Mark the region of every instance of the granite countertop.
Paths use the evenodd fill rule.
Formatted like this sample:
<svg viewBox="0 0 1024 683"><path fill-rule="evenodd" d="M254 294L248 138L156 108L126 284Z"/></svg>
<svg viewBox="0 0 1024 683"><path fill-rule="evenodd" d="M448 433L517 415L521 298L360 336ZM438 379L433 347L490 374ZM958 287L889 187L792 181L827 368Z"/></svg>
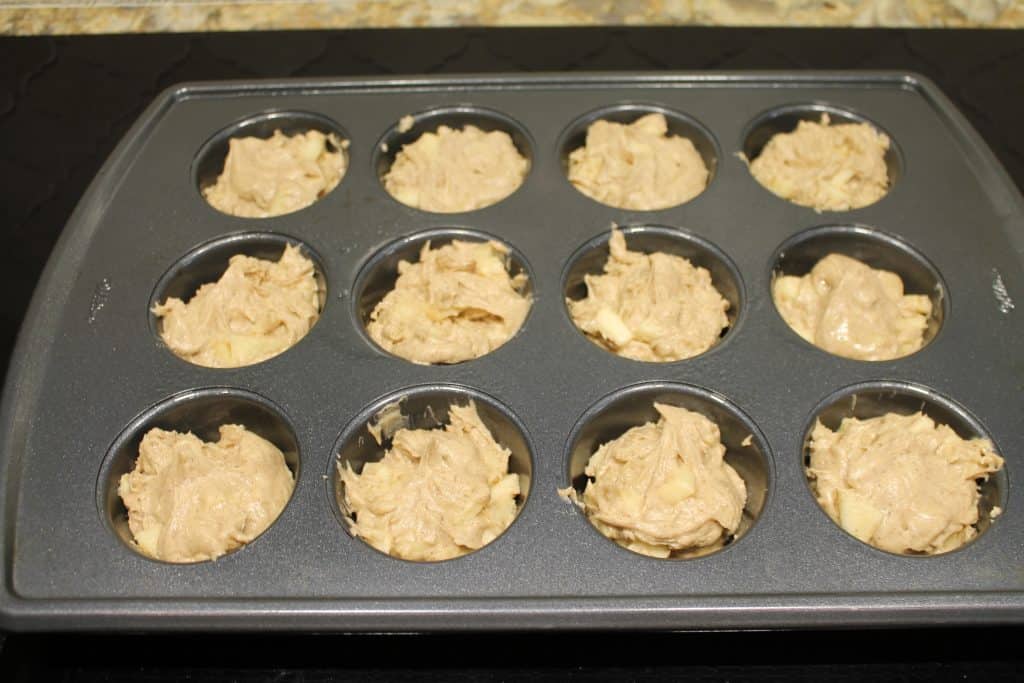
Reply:
<svg viewBox="0 0 1024 683"><path fill-rule="evenodd" d="M489 0L123 0L0 0L0 34L17 35L231 31L275 29L505 26L666 25L777 26L979 27L1024 28L1024 0Z"/></svg>

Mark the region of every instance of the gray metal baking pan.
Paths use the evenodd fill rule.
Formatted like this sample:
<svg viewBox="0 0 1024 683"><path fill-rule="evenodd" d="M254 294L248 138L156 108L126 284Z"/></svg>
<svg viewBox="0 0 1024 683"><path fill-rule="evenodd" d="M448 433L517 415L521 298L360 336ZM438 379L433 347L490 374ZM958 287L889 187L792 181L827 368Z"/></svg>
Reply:
<svg viewBox="0 0 1024 683"><path fill-rule="evenodd" d="M3 399L0 628L19 630L222 630L393 631L626 628L680 629L829 627L1024 623L1024 499L1013 483L1024 469L1022 318L1014 304L1024 286L1024 201L977 134L933 84L911 73L761 73L595 74L181 84L161 95L127 134L75 211L41 279L11 364ZM377 408L403 395L414 424L435 424L450 403L475 398L528 485L517 521L493 543L469 556L437 564L391 559L347 533L335 501L334 461L372 459L362 424ZM899 557L865 546L832 523L813 500L803 472L804 438L813 420L922 408L967 435L987 434L1007 461L1005 469L983 486L983 512L997 505L1004 511L967 547L939 557ZM752 490L743 532L723 550L700 559L658 560L628 552L601 536L556 490L576 482L590 448L647 418L655 398L692 406L720 420L731 458ZM212 562L174 566L142 557L125 542L123 512L112 490L144 429L157 424L205 433L228 420L240 420L282 446L298 479L294 495L277 522L252 544ZM394 263L428 235L436 241L459 236L499 238L512 248L514 266L528 271L535 303L523 328L510 342L485 358L450 366L417 366L379 351L360 328L367 309L394 277ZM610 355L580 335L566 316L564 296L578 296L581 274L599 266L611 224L630 226L631 245L682 252L707 265L732 303L732 325L715 348L695 358L670 364L639 363ZM232 370L210 370L181 361L161 345L148 309L153 300L215 278L231 253L273 254L285 241L300 244L317 262L326 294L321 319L298 345L268 362ZM798 272L832 249L899 271L912 290L931 295L937 311L924 349L901 360L869 363L837 358L806 344L786 326L770 302L772 272ZM565 179L564 158L596 116L628 119L650 110L666 111L674 129L691 135L713 171L707 191L681 206L654 212L619 211L581 196ZM826 111L838 120L866 119L892 136L890 193L860 210L820 214L777 198L755 182L736 153L755 154L770 134ZM221 214L205 203L198 188L215 174L229 135L308 127L335 128L350 141L348 171L337 189L309 208L278 218L251 221ZM524 185L506 200L483 210L446 216L418 211L393 201L378 179L402 141L440 124L468 122L508 130L531 164ZM400 134L396 123L413 113L414 130Z"/></svg>

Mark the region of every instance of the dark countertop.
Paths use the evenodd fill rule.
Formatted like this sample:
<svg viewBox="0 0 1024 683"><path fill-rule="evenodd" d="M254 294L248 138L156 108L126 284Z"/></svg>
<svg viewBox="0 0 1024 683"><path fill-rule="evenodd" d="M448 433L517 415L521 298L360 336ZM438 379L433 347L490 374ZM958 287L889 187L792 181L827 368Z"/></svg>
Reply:
<svg viewBox="0 0 1024 683"><path fill-rule="evenodd" d="M160 90L179 81L231 78L573 70L911 69L931 78L954 100L993 149L1020 188L1024 180L1024 35L1011 31L602 28L593 29L451 29L178 35L0 38L0 176L3 182L0 222L13 256L1 275L6 295L0 308L0 357L7 358L41 269L74 206L123 133ZM0 660L0 680L327 680L341 674L354 678L401 680L428 677L456 680L651 678L822 680L903 679L1014 679L1022 669L1019 644L1024 627L997 629L807 633L642 634L545 635L245 637L7 635Z"/></svg>

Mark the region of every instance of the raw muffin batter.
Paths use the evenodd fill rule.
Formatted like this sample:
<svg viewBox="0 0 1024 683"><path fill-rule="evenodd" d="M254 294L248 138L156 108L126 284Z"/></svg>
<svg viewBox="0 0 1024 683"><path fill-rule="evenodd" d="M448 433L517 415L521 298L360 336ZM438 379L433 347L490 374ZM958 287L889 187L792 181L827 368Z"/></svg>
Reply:
<svg viewBox="0 0 1024 683"><path fill-rule="evenodd" d="M286 350L305 336L319 316L319 294L312 261L301 254L298 248L288 245L277 263L238 254L231 258L229 267L217 282L204 284L186 305L181 299L172 297L153 307L153 313L162 320L161 336L169 348L177 355L190 362L207 367L238 367L266 360Z"/></svg>
<svg viewBox="0 0 1024 683"><path fill-rule="evenodd" d="M383 180L386 189L397 200L409 206L428 211L447 213L470 211L492 205L510 195L523 183L529 164L516 148L509 134L503 131L485 132L471 124L456 130L442 124L435 133L426 132L414 142L403 146Z"/></svg>
<svg viewBox="0 0 1024 683"><path fill-rule="evenodd" d="M694 266L684 258L659 252L648 254L628 250L622 233L614 228L610 241L610 256L605 265L603 275L585 275L588 297L578 301L566 300L573 322L594 342L613 353L636 360L666 362L692 357L705 351L716 343L729 322L725 312L730 304L714 287L708 270Z"/></svg>
<svg viewBox="0 0 1024 683"><path fill-rule="evenodd" d="M468 242L456 240L448 245L433 250L428 241L421 250L419 263L399 262L396 286L374 308L367 326L368 335L389 352L416 363L456 363L483 356L507 342L520 328L531 306L531 298L521 293L527 279L525 273L510 278L506 265L507 248L497 242Z"/></svg>
<svg viewBox="0 0 1024 683"><path fill-rule="evenodd" d="M654 557L684 556L707 553L719 547L735 533L741 521L747 493L744 482L734 469L724 461L725 450L717 425L702 415L679 407L656 403L654 407L661 416L658 422L632 428L620 437L601 446L590 458L584 472L590 479L580 501L574 489L567 491L603 534L628 549Z"/></svg>
<svg viewBox="0 0 1024 683"><path fill-rule="evenodd" d="M215 184L203 189L203 194L210 204L222 212L241 217L261 218L287 214L310 205L333 189L345 173L347 161L343 151L349 144L335 135L313 130L290 137L277 130L270 139L248 137L231 139L224 169Z"/></svg>
<svg viewBox="0 0 1024 683"><path fill-rule="evenodd" d="M569 157L568 179L579 191L601 203L619 208L641 210L653 210L671 207L690 200L702 192L707 184L709 172L696 148L688 138L668 134L667 122L663 114L653 113L641 117L630 125L601 120L596 121L588 127L585 146L572 151Z"/></svg>
<svg viewBox="0 0 1024 683"><path fill-rule="evenodd" d="M873 419L845 418L836 433L818 422L812 432L810 467L806 470L818 502L835 522L861 541L890 552L931 554L948 552L971 540L977 533L979 495L977 482L1002 468L1003 461L987 439L962 440L949 426L939 425L923 414L901 415L890 413Z"/></svg>
<svg viewBox="0 0 1024 683"><path fill-rule="evenodd" d="M822 114L821 122L801 121L792 133L777 133L766 144L759 156L749 163L750 171L758 182L775 194L794 203L818 210L844 211L870 205L882 198L888 190L889 180L885 157L890 145L889 138L867 123L830 125L829 114Z"/></svg>
<svg viewBox="0 0 1024 683"><path fill-rule="evenodd" d="M391 447L380 462L365 464L360 475L347 466L339 467L347 510L355 517L350 530L377 549L399 558L421 561L439 561L464 555L490 543L510 525L516 516L516 498L520 492L518 475L508 473L509 451L498 444L480 419L474 403L465 406L451 406L450 423L443 429L401 429L394 434Z"/></svg>
<svg viewBox="0 0 1024 683"><path fill-rule="evenodd" d="M194 435L153 428L143 437L134 469L120 479L119 493L128 511L130 530L140 550L148 556L170 562L186 563L214 559L255 539L274 522L290 498L294 485L293 477L280 450L269 442L240 425L228 424L220 427L220 439L215 443L204 442Z"/></svg>
<svg viewBox="0 0 1024 683"><path fill-rule="evenodd" d="M886 360L905 356L921 348L932 309L931 301L925 295L905 295L902 280L895 273L871 268L860 261L840 254L829 254L818 262L809 274L801 277L782 275L774 280L772 288L773 298L780 313L789 326L808 342L837 355L862 360Z"/></svg>

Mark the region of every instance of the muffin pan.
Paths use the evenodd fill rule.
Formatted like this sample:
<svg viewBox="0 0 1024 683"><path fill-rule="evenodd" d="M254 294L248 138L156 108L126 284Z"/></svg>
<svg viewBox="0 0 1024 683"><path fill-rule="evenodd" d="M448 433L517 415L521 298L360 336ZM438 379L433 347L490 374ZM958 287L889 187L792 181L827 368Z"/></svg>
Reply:
<svg viewBox="0 0 1024 683"><path fill-rule="evenodd" d="M10 366L3 402L0 628L23 630L396 630L637 628L686 629L1024 623L1024 501L1012 482L1024 469L1024 434L1020 429L1024 324L1012 301L1024 287L1024 199L975 132L932 83L905 73L519 75L515 76L215 83L178 86L159 97L121 142L73 214L39 284ZM880 552L845 533L817 506L804 476L805 438L819 411L825 419L923 408L966 436L985 434L1007 463L983 488L983 510L1003 509L968 546L938 557L906 557ZM380 456L364 423L395 400L416 427L442 423L447 405L475 399L524 483L519 517L497 540L468 556L436 563L406 562L382 554L348 533L337 498L336 457L358 464ZM601 536L557 490L577 484L590 448L650 418L654 398L698 409L721 422L728 455L752 492L742 533L718 553L686 560L662 560L633 554ZM241 421L281 447L297 477L294 495L277 521L259 539L215 561L176 566L142 557L129 544L116 485L147 427L190 429L204 437L230 419ZM520 333L486 357L450 366L419 366L383 352L367 338L361 322L387 286L397 260L426 237L496 238L509 245L512 265L528 273L534 305ZM615 357L582 336L569 319L564 302L598 261L612 223L631 227L631 249L664 244L703 260L729 291L731 324L716 346L698 357L671 363L646 363ZM300 344L262 363L231 370L195 367L164 349L149 309L154 300L216 278L232 252L267 256L286 241L299 244L316 263L324 297L320 319ZM901 273L910 291L931 295L937 312L924 349L894 361L862 362L832 356L801 341L774 310L769 287L775 272L798 273L833 248ZM707 190L681 206L648 212L613 209L579 194L565 179L564 156L596 113L623 119L652 109L672 112L677 123L700 134L699 149L716 163ZM755 153L771 133L824 111L875 124L892 137L894 182L887 196L865 209L820 214L773 196L754 181L737 152ZM200 195L232 132L309 128L343 131L350 166L338 186L313 206L273 219L241 219L217 212ZM468 121L506 129L531 163L524 185L501 203L469 213L435 214L406 207L388 196L379 179L399 145L415 132ZM413 130L399 133L397 122L413 113Z"/></svg>

